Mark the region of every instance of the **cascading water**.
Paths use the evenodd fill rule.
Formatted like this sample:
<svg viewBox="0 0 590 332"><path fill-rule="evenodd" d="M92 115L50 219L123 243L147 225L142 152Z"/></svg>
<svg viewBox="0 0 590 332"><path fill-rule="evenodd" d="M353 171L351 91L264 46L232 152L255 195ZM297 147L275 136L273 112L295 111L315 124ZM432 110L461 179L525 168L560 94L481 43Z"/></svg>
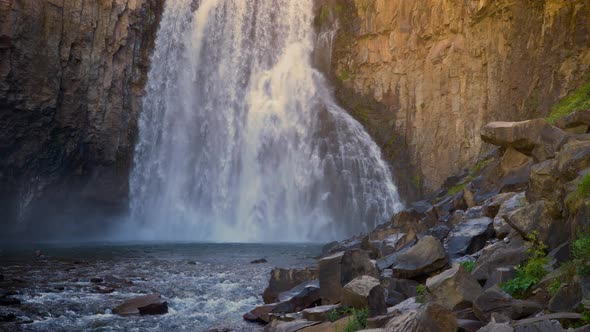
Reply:
<svg viewBox="0 0 590 332"><path fill-rule="evenodd" d="M370 228L389 219L401 204L388 167L381 158L380 150L360 125L335 103L322 76L311 64L314 41L313 18L313 0L266 0L246 1L224 0L168 0L157 37L142 113L139 120L139 140L136 148L135 165L131 178L131 199L132 223L141 224L139 237L146 239L173 239L203 241L311 241L341 238Z"/></svg>

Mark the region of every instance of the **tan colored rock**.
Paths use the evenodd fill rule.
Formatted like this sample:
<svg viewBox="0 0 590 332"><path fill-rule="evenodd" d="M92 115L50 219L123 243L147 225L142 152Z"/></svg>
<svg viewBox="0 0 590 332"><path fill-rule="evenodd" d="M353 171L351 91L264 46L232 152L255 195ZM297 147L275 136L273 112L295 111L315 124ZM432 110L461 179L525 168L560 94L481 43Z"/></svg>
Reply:
<svg viewBox="0 0 590 332"><path fill-rule="evenodd" d="M479 136L479 129L492 120L516 121L546 116L557 100L584 83L590 62L588 36L588 19L590 8L573 6L566 1L540 0L533 5L529 2L508 0L451 2L435 0L382 0L376 1L354 0L349 2L334 1L344 9L340 22L341 29L333 45L331 73L340 87L335 92L351 114L362 113L363 123L381 146L388 159L404 161L398 168L416 173L424 187L433 190L440 186L446 178L471 165L485 147ZM348 74L344 82L338 79L344 71Z"/></svg>
<svg viewBox="0 0 590 332"><path fill-rule="evenodd" d="M356 278L344 286L342 293L342 304L346 306L358 309L368 309L370 317L387 314L387 309L385 301L385 292L378 279L370 276L361 276Z"/></svg>
<svg viewBox="0 0 590 332"><path fill-rule="evenodd" d="M445 271L435 276L429 278L426 282L426 286L428 290L428 298L440 304L444 307L450 310L454 309L457 304L468 302L473 303L478 296L482 293L482 289L476 279L459 264L454 264L452 268Z"/></svg>
<svg viewBox="0 0 590 332"><path fill-rule="evenodd" d="M449 310L435 303L431 304L428 304L416 311L409 311L393 318L385 327L385 332L397 332L401 331L414 332L421 332L425 331L436 332L454 332L457 328L457 320L454 314Z"/></svg>

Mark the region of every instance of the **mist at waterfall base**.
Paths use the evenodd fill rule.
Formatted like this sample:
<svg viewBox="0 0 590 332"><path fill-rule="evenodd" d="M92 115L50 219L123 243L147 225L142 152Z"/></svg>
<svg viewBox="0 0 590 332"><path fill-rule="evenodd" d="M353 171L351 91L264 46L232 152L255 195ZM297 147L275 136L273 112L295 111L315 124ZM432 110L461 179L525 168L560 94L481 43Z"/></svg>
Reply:
<svg viewBox="0 0 590 332"><path fill-rule="evenodd" d="M147 240L209 241L230 242L323 241L337 239L368 230L390 218L402 206L389 169L383 160L379 149L361 125L336 104L321 73L313 68L311 59L317 35L314 31L312 0L262 0L254 1L200 0L175 0L167 2L158 33L139 123L139 135L130 182L131 218L118 229L119 236Z"/></svg>

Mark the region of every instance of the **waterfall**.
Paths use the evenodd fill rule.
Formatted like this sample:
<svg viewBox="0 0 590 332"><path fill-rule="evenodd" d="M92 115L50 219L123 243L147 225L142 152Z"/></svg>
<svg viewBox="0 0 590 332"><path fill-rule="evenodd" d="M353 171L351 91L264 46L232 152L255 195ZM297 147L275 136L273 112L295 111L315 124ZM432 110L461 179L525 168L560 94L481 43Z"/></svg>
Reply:
<svg viewBox="0 0 590 332"><path fill-rule="evenodd" d="M313 26L313 0L258 0L254 1L220 0L168 0L157 37L139 123L139 135L131 179L131 221L142 239L173 239L197 241L314 241L336 239L369 229L387 220L402 206L388 166L382 159L380 150L361 125L336 104L321 73L311 66L315 34Z"/></svg>

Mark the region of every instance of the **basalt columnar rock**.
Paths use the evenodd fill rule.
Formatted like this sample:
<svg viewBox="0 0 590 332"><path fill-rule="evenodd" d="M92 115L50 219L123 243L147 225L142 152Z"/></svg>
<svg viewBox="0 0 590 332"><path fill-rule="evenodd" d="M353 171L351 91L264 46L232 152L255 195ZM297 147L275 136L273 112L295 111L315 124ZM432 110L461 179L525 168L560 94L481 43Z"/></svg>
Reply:
<svg viewBox="0 0 590 332"><path fill-rule="evenodd" d="M582 84L587 76L590 60L589 26L590 9L585 2L542 0L533 2L504 0L451 2L432 0L405 1L399 0L366 1L362 0L323 0L318 2L316 21L320 31L329 31L337 18L339 29L332 44L332 52L325 51L333 60L327 70L337 87L336 94L344 106L363 123L382 148L386 157L395 165L397 172L411 175L398 178L404 193L407 187L423 187L428 190L435 190L449 177L472 165L485 146L478 132L488 121L517 121L546 116L555 101Z"/></svg>
<svg viewBox="0 0 590 332"><path fill-rule="evenodd" d="M23 236L60 234L66 222L76 224L83 233L94 233L104 229L104 217L119 213L127 208L128 174L133 156L134 139L137 129L137 117L141 107L141 98L160 16L163 9L163 0L112 0L89 1L67 0L5 0L0 3L0 224L6 237L17 231Z"/></svg>

